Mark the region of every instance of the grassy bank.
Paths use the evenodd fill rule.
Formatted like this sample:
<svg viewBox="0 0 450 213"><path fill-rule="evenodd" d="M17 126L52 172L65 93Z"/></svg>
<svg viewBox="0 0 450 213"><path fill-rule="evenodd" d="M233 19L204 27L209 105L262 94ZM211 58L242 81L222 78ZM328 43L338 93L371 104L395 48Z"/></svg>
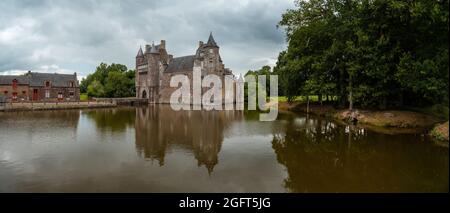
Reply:
<svg viewBox="0 0 450 213"><path fill-rule="evenodd" d="M81 101L79 102L25 102L9 103L5 105L2 109L2 111L8 112L9 111L22 111L45 110L49 110L70 109L76 109L93 108L114 107L118 105L116 103L106 102L101 102L91 101L89 102L85 101Z"/></svg>
<svg viewBox="0 0 450 213"><path fill-rule="evenodd" d="M80 101L88 101L89 97L88 97L87 93L81 93L80 96Z"/></svg>
<svg viewBox="0 0 450 213"><path fill-rule="evenodd" d="M279 97L279 109L296 112L308 113L341 121L348 123L356 123L374 129L385 132L394 131L400 133L406 133L414 130L431 128L438 123L448 120L448 113L443 115L441 106L438 111L435 107L431 107L422 109L406 110L369 110L355 109L351 111L344 109L337 109L331 105L323 104L321 105L316 99L310 98L310 103L309 108L305 102L305 98L297 98L295 102L288 103L284 97ZM430 133L433 137L448 141L448 122L435 127Z"/></svg>
<svg viewBox="0 0 450 213"><path fill-rule="evenodd" d="M441 141L449 141L449 123L447 120L447 122L436 125L430 132L430 135L435 138Z"/></svg>

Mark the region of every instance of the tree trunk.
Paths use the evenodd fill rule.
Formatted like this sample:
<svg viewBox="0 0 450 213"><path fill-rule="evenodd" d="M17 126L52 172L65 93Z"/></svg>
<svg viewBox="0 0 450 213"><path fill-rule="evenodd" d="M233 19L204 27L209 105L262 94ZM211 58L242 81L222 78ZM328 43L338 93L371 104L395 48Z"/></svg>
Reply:
<svg viewBox="0 0 450 213"><path fill-rule="evenodd" d="M350 73L349 78L349 110L352 111L353 109L353 97L351 96L353 96L352 92L353 94L352 81L352 76Z"/></svg>
<svg viewBox="0 0 450 213"><path fill-rule="evenodd" d="M307 102L307 108L306 113L309 114L309 95L306 96Z"/></svg>
<svg viewBox="0 0 450 213"><path fill-rule="evenodd" d="M344 70L342 69L340 69L339 81L340 81L339 85L340 89L340 93L338 97L337 98L339 103L339 107L342 108L344 108L346 104L346 100L345 99L346 95L345 88L344 74Z"/></svg>
<svg viewBox="0 0 450 213"><path fill-rule="evenodd" d="M320 94L319 93L318 98L320 102L321 107L322 105L322 94Z"/></svg>

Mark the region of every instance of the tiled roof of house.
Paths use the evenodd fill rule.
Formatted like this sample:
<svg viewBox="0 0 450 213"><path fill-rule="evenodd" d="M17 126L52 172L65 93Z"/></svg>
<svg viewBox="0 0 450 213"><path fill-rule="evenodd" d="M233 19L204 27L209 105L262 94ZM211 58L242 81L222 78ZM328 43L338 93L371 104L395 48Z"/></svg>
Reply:
<svg viewBox="0 0 450 213"><path fill-rule="evenodd" d="M78 82L77 78L75 74L66 74L48 73L44 73L28 72L27 74L14 76L10 75L0 75L0 85L11 85L14 79L18 80L18 84L23 84L28 85L34 87L44 86L46 81L50 81L52 87L69 87L69 82L73 82L75 87L78 87Z"/></svg>
<svg viewBox="0 0 450 213"><path fill-rule="evenodd" d="M26 85L29 84L29 80L27 76L21 75L0 75L0 85L11 85L14 79L16 79L18 82L18 84Z"/></svg>
<svg viewBox="0 0 450 213"><path fill-rule="evenodd" d="M69 86L69 82L74 82L76 87L78 86L77 81L76 75L71 74L67 74L47 73L36 73L32 72L28 75L30 76L30 86L43 86L45 83L45 81L50 81L52 87L65 87Z"/></svg>

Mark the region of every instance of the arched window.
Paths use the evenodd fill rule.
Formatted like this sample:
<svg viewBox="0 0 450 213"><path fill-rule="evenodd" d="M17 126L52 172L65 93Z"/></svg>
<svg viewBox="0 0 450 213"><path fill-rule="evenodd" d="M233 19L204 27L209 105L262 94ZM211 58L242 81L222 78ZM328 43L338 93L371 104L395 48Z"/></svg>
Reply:
<svg viewBox="0 0 450 213"><path fill-rule="evenodd" d="M45 82L45 87L50 87L50 82L48 81Z"/></svg>

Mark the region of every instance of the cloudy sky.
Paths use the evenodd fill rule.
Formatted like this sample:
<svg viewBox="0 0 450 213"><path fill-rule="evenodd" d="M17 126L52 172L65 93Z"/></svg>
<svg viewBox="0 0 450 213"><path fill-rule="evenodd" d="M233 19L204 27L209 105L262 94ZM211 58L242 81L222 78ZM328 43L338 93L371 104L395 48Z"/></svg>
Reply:
<svg viewBox="0 0 450 213"><path fill-rule="evenodd" d="M126 64L130 69L134 69L134 59L139 47L165 39L168 52L176 57L194 54L199 40L206 41L211 30L220 48L225 65L233 70L235 74L244 73L249 69L257 69L264 65L274 65L279 52L286 47L283 29L275 28L284 10L295 7L291 0L218 0L214 1L198 0L146 0L115 1L111 0L62 1L18 0L0 0L0 74L17 74L30 70L41 72L77 73L82 76L92 73L100 62Z"/></svg>

